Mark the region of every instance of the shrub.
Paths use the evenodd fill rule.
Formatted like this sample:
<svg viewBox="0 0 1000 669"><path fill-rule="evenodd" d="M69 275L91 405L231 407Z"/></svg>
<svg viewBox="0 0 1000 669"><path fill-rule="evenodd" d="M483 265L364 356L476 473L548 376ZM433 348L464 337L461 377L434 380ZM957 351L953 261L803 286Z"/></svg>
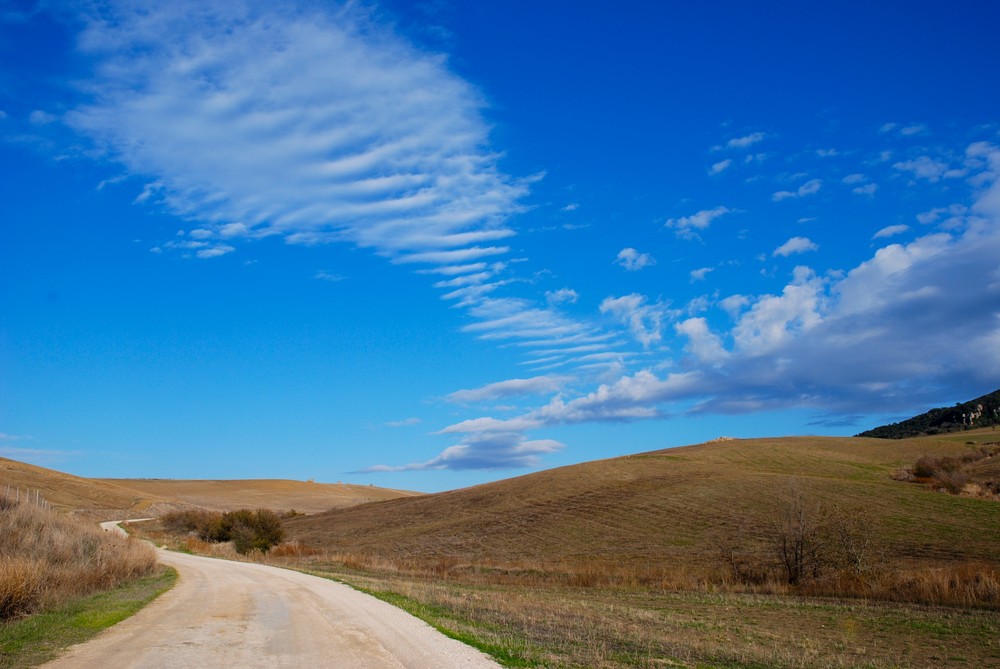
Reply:
<svg viewBox="0 0 1000 669"><path fill-rule="evenodd" d="M275 512L265 509L252 510L248 509L240 509L224 513L203 511L179 511L164 515L160 520L166 530L176 533L194 534L202 541L218 543L232 541L237 552L243 555L255 550L266 553L271 547L280 543L284 538L284 531L281 525L281 519Z"/></svg>

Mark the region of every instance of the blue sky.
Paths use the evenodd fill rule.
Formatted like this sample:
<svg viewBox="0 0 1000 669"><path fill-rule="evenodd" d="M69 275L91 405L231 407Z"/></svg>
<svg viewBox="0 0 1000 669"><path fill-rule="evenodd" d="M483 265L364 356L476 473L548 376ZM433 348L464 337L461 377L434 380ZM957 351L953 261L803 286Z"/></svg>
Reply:
<svg viewBox="0 0 1000 669"><path fill-rule="evenodd" d="M343 480L427 491L455 488L548 467L728 436L847 435L942 404L968 399L1000 387L1000 105L997 3L586 3L554 2L200 3L0 1L0 454L83 475Z"/></svg>

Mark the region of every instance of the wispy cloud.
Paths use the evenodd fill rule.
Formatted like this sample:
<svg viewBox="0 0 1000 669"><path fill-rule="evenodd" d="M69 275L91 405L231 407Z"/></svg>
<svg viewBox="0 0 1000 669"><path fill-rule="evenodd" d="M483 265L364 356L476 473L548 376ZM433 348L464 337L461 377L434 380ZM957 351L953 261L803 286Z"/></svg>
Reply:
<svg viewBox="0 0 1000 669"><path fill-rule="evenodd" d="M813 179L803 183L796 191L781 191L775 192L772 196L772 200L776 202L793 198L799 198L818 193L822 186L822 180L818 179Z"/></svg>
<svg viewBox="0 0 1000 669"><path fill-rule="evenodd" d="M728 140L726 144L726 148L731 148L740 149L749 147L764 140L765 136L764 132L755 132L750 134Z"/></svg>
<svg viewBox="0 0 1000 669"><path fill-rule="evenodd" d="M818 250L819 246L806 237L798 236L791 238L783 244L778 247L773 251L772 256L776 257L780 256L785 257L792 255Z"/></svg>
<svg viewBox="0 0 1000 669"><path fill-rule="evenodd" d="M633 293L619 297L608 297L600 304L600 311L610 315L628 327L629 331L635 339L645 347L649 346L658 342L662 339L662 329L671 313L668 309L668 305L658 302L651 304L646 296Z"/></svg>
<svg viewBox="0 0 1000 669"><path fill-rule="evenodd" d="M724 206L719 206L712 209L702 210L695 213L689 216L668 219L664 226L674 230L677 236L684 239L698 239L699 237L696 231L705 230L709 227L714 220L726 214L735 213L735 210L729 208Z"/></svg>
<svg viewBox="0 0 1000 669"><path fill-rule="evenodd" d="M966 175L966 170L959 168L952 168L945 162L923 154L915 159L893 163L893 167L898 170L912 173L917 178L926 180L933 183L937 182L944 178L958 178Z"/></svg>
<svg viewBox="0 0 1000 669"><path fill-rule="evenodd" d="M539 376L525 379L513 379L492 383L479 388L462 390L451 393L445 398L449 401L460 403L473 403L517 396L534 395L556 392L570 379L566 377L550 376Z"/></svg>
<svg viewBox="0 0 1000 669"><path fill-rule="evenodd" d="M716 175L720 174L730 167L732 163L732 159L725 159L715 163L710 167L709 172L710 175Z"/></svg>
<svg viewBox="0 0 1000 669"><path fill-rule="evenodd" d="M386 426L394 428L414 426L422 423L422 419L418 417L412 417L396 421L390 421L386 423Z"/></svg>
<svg viewBox="0 0 1000 669"><path fill-rule="evenodd" d="M873 235L873 239L880 239L895 236L906 232L911 228L905 224L897 224L895 225L888 226L879 230Z"/></svg>
<svg viewBox="0 0 1000 669"><path fill-rule="evenodd" d="M396 259L435 264L449 262L445 252L470 255L469 249L513 234L503 224L527 186L501 173L487 147L489 127L482 118L479 92L448 71L440 57L420 52L354 10L278 12L236 1L221 8L184 1L140 9L130 3L112 3L91 15L80 45L98 60L91 102L67 114L67 122L132 174L149 179L154 186L150 199L221 237L225 226L239 225L239 236L257 238L277 234L293 244L345 240ZM316 68L316 62L351 65Z"/></svg>
<svg viewBox="0 0 1000 669"><path fill-rule="evenodd" d="M579 294L575 290L568 288L564 288L553 291L548 291L544 294L549 305L555 306L563 304L572 304L577 302L579 298Z"/></svg>
<svg viewBox="0 0 1000 669"><path fill-rule="evenodd" d="M618 254L614 262L628 271L638 271L657 262L649 253L641 253L633 248L624 248Z"/></svg>

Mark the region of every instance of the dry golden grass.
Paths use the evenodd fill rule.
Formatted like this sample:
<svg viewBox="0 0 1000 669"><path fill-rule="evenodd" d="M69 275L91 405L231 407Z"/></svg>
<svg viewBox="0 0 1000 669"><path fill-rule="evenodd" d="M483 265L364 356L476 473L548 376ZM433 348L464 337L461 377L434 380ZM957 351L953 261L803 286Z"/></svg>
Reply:
<svg viewBox="0 0 1000 669"><path fill-rule="evenodd" d="M90 522L27 504L8 504L0 506L0 618L12 617L63 601L70 597L107 589L152 573L157 565L155 553L151 547L130 537L122 537L104 532Z"/></svg>
<svg viewBox="0 0 1000 669"><path fill-rule="evenodd" d="M183 480L161 479L88 479L0 457L0 497L7 488L36 491L54 507L96 519L149 517L175 510L197 508L225 511L241 508L263 508L281 512L294 509L300 512L315 513L364 503L417 495L418 493L358 485L285 480Z"/></svg>
<svg viewBox="0 0 1000 669"><path fill-rule="evenodd" d="M66 511L89 510L102 519L123 517L131 509L144 510L159 500L148 499L142 493L115 484L88 479L0 457L0 496L4 496L8 487L12 490L19 488L23 491L27 489L38 493L53 506Z"/></svg>
<svg viewBox="0 0 1000 669"><path fill-rule="evenodd" d="M420 493L351 484L328 483L275 479L219 480L137 479L94 479L98 482L125 487L150 498L167 499L194 507L216 511L229 511L241 508L267 509L279 512L291 510L307 513L317 513L372 502L414 496Z"/></svg>
<svg viewBox="0 0 1000 669"><path fill-rule="evenodd" d="M975 561L1000 565L995 539L1000 535L1000 509L994 501L944 495L892 479L892 472L928 453L959 454L971 446L944 440L923 439L897 440L818 438L790 438L728 441L660 451L566 467L451 492L390 501L288 520L288 537L334 553L349 553L387 559L454 560L470 564L587 562L598 568L656 568L665 565L696 567L718 561L719 538L734 535L747 518L747 541L763 541L762 520L774 512L773 504L794 478L808 496L843 515L868 514L887 557L897 564L918 566L928 562Z"/></svg>

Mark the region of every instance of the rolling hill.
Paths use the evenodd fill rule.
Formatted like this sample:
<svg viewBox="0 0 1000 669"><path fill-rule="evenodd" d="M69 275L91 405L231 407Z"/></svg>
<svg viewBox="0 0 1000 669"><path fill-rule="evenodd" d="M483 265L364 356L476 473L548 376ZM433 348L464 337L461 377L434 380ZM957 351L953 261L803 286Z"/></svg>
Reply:
<svg viewBox="0 0 1000 669"><path fill-rule="evenodd" d="M0 494L4 494L7 488L36 491L53 506L63 510L84 513L97 518L156 516L167 511L193 507L214 510L229 510L239 508L266 508L278 511L294 510L311 513L375 501L417 495L417 493L357 485L286 480L204 480L144 479L96 479L80 477L0 457Z"/></svg>
<svg viewBox="0 0 1000 669"><path fill-rule="evenodd" d="M236 508L266 508L278 511L294 510L305 513L315 513L372 502L419 495L420 493L360 485L277 479L213 480L157 479L94 479L99 482L126 487L151 497L171 499L209 510L224 511Z"/></svg>
<svg viewBox="0 0 1000 669"><path fill-rule="evenodd" d="M918 485L893 480L892 472L927 454L958 454L973 447L964 441L986 441L996 437L989 430L962 434L963 440L926 438L895 440L813 437L734 440L668 449L560 468L455 491L377 503L292 519L285 524L289 536L330 551L392 558L438 560L445 558L471 562L585 561L622 564L679 563L696 564L718 556L718 537L732 534L747 518L752 531L758 531L791 485L797 486L809 497L845 514L866 518L896 559L974 559L998 563L996 544L1000 531L1000 506L996 501L938 494Z"/></svg>

